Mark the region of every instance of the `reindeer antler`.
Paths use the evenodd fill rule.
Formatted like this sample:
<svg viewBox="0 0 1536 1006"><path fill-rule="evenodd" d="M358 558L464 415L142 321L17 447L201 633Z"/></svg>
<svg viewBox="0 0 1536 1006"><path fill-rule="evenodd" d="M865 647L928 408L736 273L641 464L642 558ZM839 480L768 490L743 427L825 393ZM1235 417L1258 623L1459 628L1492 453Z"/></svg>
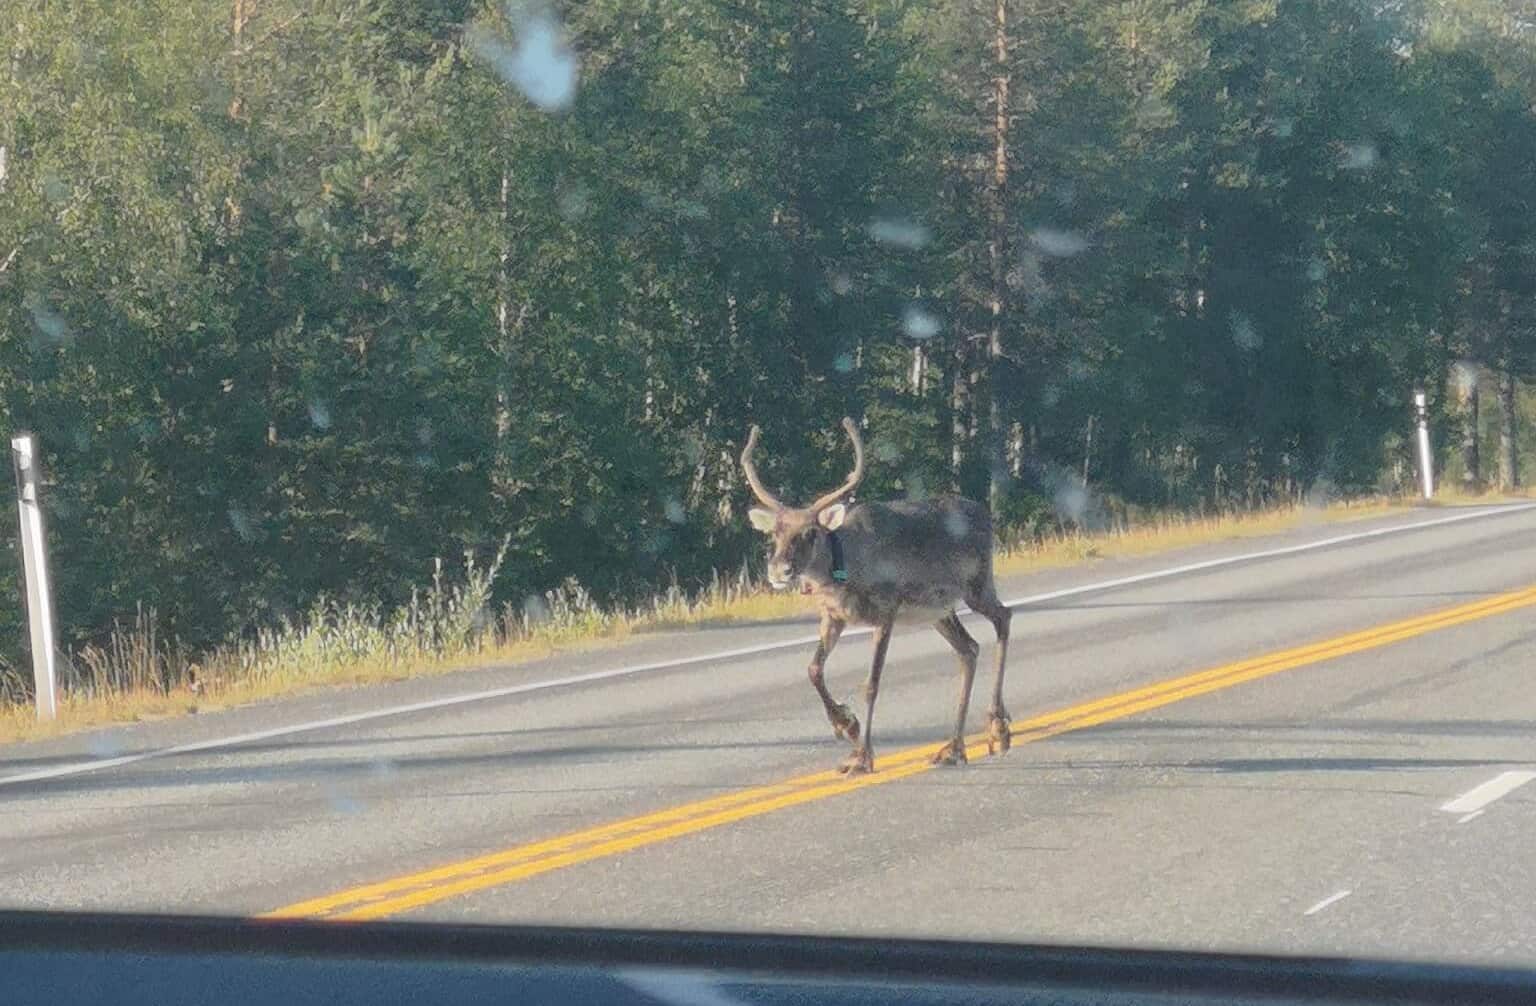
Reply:
<svg viewBox="0 0 1536 1006"><path fill-rule="evenodd" d="M863 445L857 426L851 418L844 417L842 424L851 441L855 457L854 467L848 478L840 488L817 499L809 508L812 512L816 512L840 500L853 491L862 479L865 471L865 463Z"/></svg>
<svg viewBox="0 0 1536 1006"><path fill-rule="evenodd" d="M749 436L740 458L740 462L747 480L754 493L764 505L775 510L785 509L783 504L767 490L757 473L751 457L760 436L760 428L755 424L750 429Z"/></svg>

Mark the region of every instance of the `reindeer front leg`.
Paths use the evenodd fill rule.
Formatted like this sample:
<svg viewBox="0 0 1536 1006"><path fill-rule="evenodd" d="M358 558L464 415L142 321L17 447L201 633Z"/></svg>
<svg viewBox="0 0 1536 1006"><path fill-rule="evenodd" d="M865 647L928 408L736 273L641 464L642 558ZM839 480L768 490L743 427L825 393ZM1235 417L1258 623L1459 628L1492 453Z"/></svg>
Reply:
<svg viewBox="0 0 1536 1006"><path fill-rule="evenodd" d="M873 712L878 692L880 679L892 631L892 623L887 621L874 626L874 652L870 672L865 686L866 716L863 735L856 745L852 754L839 766L839 771L845 774L866 774L874 771L871 741Z"/></svg>
<svg viewBox="0 0 1536 1006"><path fill-rule="evenodd" d="M847 623L823 611L821 621L819 642L807 671L809 679L822 701L836 737L853 743L857 743L860 733L859 722L847 706L835 701L828 691L824 682L824 665Z"/></svg>

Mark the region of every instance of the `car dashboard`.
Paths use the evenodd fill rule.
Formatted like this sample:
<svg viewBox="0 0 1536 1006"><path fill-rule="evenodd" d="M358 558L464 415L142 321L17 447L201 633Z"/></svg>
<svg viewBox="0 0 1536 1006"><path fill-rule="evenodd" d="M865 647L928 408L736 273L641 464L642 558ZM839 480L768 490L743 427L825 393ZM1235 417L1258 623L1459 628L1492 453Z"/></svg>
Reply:
<svg viewBox="0 0 1536 1006"><path fill-rule="evenodd" d="M1012 1003L1033 1006L1241 1003L1536 1003L1536 974L1528 970L1326 958L1298 958L1081 947L750 934L408 923L340 923L181 916L0 912L0 970L10 1006L72 1006L85 1003L130 1006L207 1006L410 1003L419 1006L457 1006L492 1002L706 1006L857 1003L968 1004Z"/></svg>

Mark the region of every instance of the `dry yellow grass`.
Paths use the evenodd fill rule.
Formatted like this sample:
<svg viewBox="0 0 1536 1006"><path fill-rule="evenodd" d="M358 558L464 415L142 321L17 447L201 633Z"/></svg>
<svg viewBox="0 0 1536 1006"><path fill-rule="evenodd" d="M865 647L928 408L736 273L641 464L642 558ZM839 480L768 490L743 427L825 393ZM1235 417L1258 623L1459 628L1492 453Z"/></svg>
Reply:
<svg viewBox="0 0 1536 1006"><path fill-rule="evenodd" d="M46 738L98 726L194 714L279 698L317 689L365 685L494 664L518 664L570 650L618 646L640 634L730 624L762 623L807 617L813 612L808 600L796 594L719 590L696 602L673 598L638 613L596 615L564 627L537 632L526 638L442 657L404 661L371 658L288 663L245 677L230 659L211 661L203 670L199 695L181 688L168 695L148 688L99 697L65 697L55 722L39 723L30 707L0 706L0 743ZM1314 523L1333 523L1374 517L1427 505L1416 501L1378 499L1333 505L1325 508L1298 507L1206 518L1160 518L1131 528L1095 534L1069 535L998 556L999 574L1013 574L1076 565L1107 558L1144 556L1201 544L1273 534ZM1495 502L1514 496L1445 496L1429 506Z"/></svg>
<svg viewBox="0 0 1536 1006"><path fill-rule="evenodd" d="M252 677L239 677L215 663L204 675L197 691L181 687L169 694L149 689L135 689L102 696L63 696L56 720L49 722L38 721L31 706L0 706L0 743L44 739L93 727L148 721L209 712L326 689L363 686L490 665L527 663L560 652L619 645L632 636L634 627L622 621L606 632L542 637L501 644L438 659L407 662L373 659L315 664L302 670L290 667Z"/></svg>
<svg viewBox="0 0 1536 1006"><path fill-rule="evenodd" d="M1098 559L1144 556L1202 544L1274 534L1311 524L1342 522L1380 516L1408 509L1410 504L1392 500L1370 500L1321 508L1296 506L1252 513L1190 518L1164 517L1132 527L1090 534L1069 534L1008 553L998 557L997 570L1002 575L1074 565Z"/></svg>
<svg viewBox="0 0 1536 1006"><path fill-rule="evenodd" d="M767 623L789 619L803 618L814 611L813 605L803 596L792 592L777 592L764 590L729 599L707 600L685 612L646 620L631 627L638 632L652 632L734 624Z"/></svg>

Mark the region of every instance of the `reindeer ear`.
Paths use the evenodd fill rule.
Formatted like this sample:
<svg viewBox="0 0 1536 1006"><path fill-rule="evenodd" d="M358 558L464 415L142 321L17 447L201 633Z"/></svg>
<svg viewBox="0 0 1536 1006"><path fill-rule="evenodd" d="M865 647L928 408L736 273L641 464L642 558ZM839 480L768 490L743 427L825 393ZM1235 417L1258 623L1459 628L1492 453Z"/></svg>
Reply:
<svg viewBox="0 0 1536 1006"><path fill-rule="evenodd" d="M765 533L773 531L778 520L774 513L766 509L754 507L749 510L749 519L754 528Z"/></svg>
<svg viewBox="0 0 1536 1006"><path fill-rule="evenodd" d="M846 514L846 505L842 503L835 503L821 510L817 516L818 522L829 531L834 531L843 525Z"/></svg>

